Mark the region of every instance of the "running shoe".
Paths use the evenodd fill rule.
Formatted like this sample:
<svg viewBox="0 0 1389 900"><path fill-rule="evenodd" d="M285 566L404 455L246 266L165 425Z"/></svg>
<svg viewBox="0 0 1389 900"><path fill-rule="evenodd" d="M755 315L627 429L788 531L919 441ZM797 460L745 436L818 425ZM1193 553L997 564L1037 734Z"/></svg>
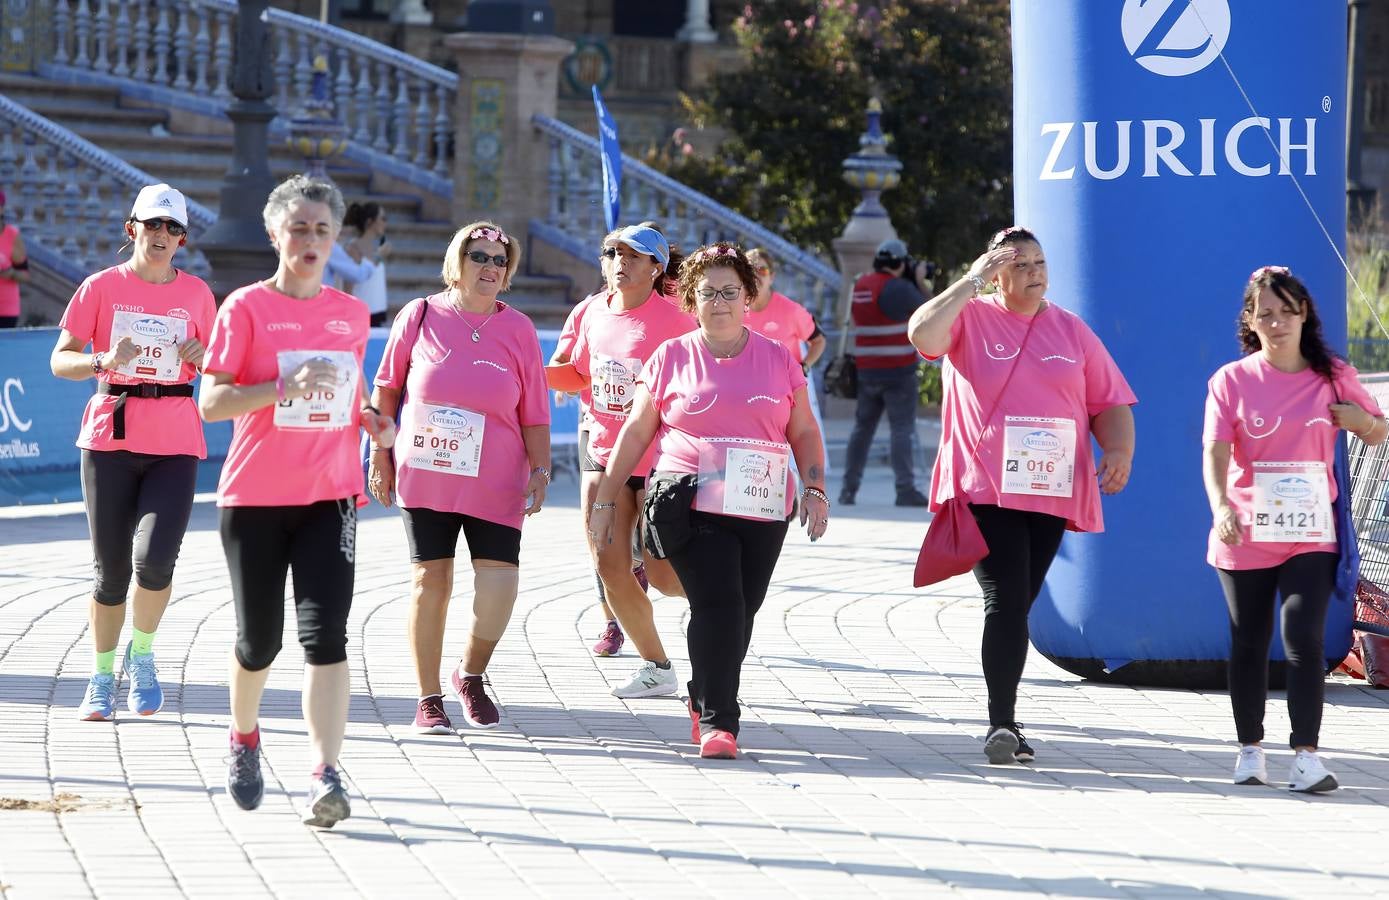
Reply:
<svg viewBox="0 0 1389 900"><path fill-rule="evenodd" d="M633 575L644 592L649 592L649 583L645 567L643 562L638 562L634 567L632 571Z"/></svg>
<svg viewBox="0 0 1389 900"><path fill-rule="evenodd" d="M909 491L898 493L894 504L899 507L924 507L929 506L929 499L918 490L914 488Z"/></svg>
<svg viewBox="0 0 1389 900"><path fill-rule="evenodd" d="M476 675L463 677L456 668L451 676L451 686L462 707L465 720L474 728L491 728L497 725L500 717L497 708L486 692L482 676Z"/></svg>
<svg viewBox="0 0 1389 900"><path fill-rule="evenodd" d="M609 657L618 655L625 642L625 634L617 621L611 619L607 624L599 640L593 647L594 654L601 657Z"/></svg>
<svg viewBox="0 0 1389 900"><path fill-rule="evenodd" d="M331 828L340 821L349 817L351 813L349 797L336 768L324 765L321 770L311 776L306 806L302 820L305 825L321 828Z"/></svg>
<svg viewBox="0 0 1389 900"><path fill-rule="evenodd" d="M450 720L445 711L442 695L432 695L418 700L416 716L413 725L417 732L424 734L453 734L454 730Z"/></svg>
<svg viewBox="0 0 1389 900"><path fill-rule="evenodd" d="M264 793L264 785L259 756L259 746L251 747L233 742L231 746L226 784L227 793L242 810L254 810L261 804Z"/></svg>
<svg viewBox="0 0 1389 900"><path fill-rule="evenodd" d="M837 500L838 505L849 506L855 505L856 499L856 489L847 488L842 488Z"/></svg>
<svg viewBox="0 0 1389 900"><path fill-rule="evenodd" d="M116 686L114 674L93 673L90 677L84 699L79 709L79 719L86 721L106 721L113 718Z"/></svg>
<svg viewBox="0 0 1389 900"><path fill-rule="evenodd" d="M1234 773L1233 782L1238 785L1267 784L1268 779L1265 755L1263 749L1256 745L1245 745L1240 748Z"/></svg>
<svg viewBox="0 0 1389 900"><path fill-rule="evenodd" d="M1015 754L1021 747L1021 743L1018 732L1009 726L998 726L991 729L986 738L983 748L990 763L996 765L1011 763L1016 761Z"/></svg>
<svg viewBox="0 0 1389 900"><path fill-rule="evenodd" d="M1014 760L1020 763L1031 763L1035 758L1035 752L1031 746L1023 735L1021 730L1023 726L1021 723L1014 723L1012 730L1018 740L1018 747L1013 754Z"/></svg>
<svg viewBox="0 0 1389 900"><path fill-rule="evenodd" d="M612 695L621 698L639 698L674 694L679 690L673 664L662 670L654 661L647 660L635 671L627 682L612 689Z"/></svg>
<svg viewBox="0 0 1389 900"><path fill-rule="evenodd" d="M1298 750L1293 761L1289 778L1289 791L1310 793L1331 791L1339 787L1335 777L1327 770L1316 751Z"/></svg>
<svg viewBox="0 0 1389 900"><path fill-rule="evenodd" d="M714 730L702 736L700 742L700 757L708 759L736 759L738 750L735 736L729 732L722 730Z"/></svg>
<svg viewBox="0 0 1389 900"><path fill-rule="evenodd" d="M127 704L129 710L142 716L153 715L161 710L163 702L163 692L158 680L153 654L132 655L132 646L128 643L122 663L122 670L129 680Z"/></svg>
<svg viewBox="0 0 1389 900"><path fill-rule="evenodd" d="M700 714L695 710L692 698L687 698L687 708L691 721L691 743L699 745L701 741L701 734L699 725L700 719Z"/></svg>

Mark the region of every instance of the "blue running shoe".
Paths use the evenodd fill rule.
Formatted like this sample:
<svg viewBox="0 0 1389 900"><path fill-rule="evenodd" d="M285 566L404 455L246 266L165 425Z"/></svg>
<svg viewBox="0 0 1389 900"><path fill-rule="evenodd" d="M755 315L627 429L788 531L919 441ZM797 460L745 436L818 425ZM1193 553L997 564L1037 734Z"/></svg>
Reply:
<svg viewBox="0 0 1389 900"><path fill-rule="evenodd" d="M129 710L142 716L153 715L161 710L163 702L163 693L157 677L153 653L133 657L128 643L122 665L122 670L129 679L127 705Z"/></svg>
<svg viewBox="0 0 1389 900"><path fill-rule="evenodd" d="M79 719L86 721L106 721L113 718L116 686L114 674L93 673L90 677L85 696L79 710Z"/></svg>
<svg viewBox="0 0 1389 900"><path fill-rule="evenodd" d="M302 819L305 825L322 828L331 828L340 821L349 817L351 813L348 794L342 784L340 775L334 767L325 766L322 771L311 776L307 806Z"/></svg>
<svg viewBox="0 0 1389 900"><path fill-rule="evenodd" d="M232 743L231 748L226 785L227 792L242 810L254 810L261 804L264 793L264 784L259 757L259 747L250 747L242 744Z"/></svg>

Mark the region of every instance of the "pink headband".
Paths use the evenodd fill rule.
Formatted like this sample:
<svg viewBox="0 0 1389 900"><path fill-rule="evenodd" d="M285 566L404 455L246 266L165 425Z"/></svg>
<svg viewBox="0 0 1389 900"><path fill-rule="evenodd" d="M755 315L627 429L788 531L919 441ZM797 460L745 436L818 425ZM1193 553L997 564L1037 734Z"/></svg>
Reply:
<svg viewBox="0 0 1389 900"><path fill-rule="evenodd" d="M1250 277L1250 281L1254 281L1263 275L1267 274L1291 276L1290 268L1283 266L1263 266L1253 272Z"/></svg>
<svg viewBox="0 0 1389 900"><path fill-rule="evenodd" d="M700 259L708 259L729 256L737 258L738 254L738 250L732 246L716 247L711 246L701 251L697 254Z"/></svg>
<svg viewBox="0 0 1389 900"><path fill-rule="evenodd" d="M482 227L474 230L469 236L469 240L481 239L495 241L505 245L509 245L509 239L501 230L492 228Z"/></svg>

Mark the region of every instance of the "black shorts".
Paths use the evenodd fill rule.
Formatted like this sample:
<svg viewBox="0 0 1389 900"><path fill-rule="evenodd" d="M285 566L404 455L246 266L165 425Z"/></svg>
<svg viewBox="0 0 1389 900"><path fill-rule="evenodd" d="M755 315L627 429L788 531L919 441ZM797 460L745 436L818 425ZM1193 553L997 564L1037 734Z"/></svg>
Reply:
<svg viewBox="0 0 1389 900"><path fill-rule="evenodd" d="M401 512L410 548L410 560L415 563L455 558L459 533L463 532L468 546L470 558L495 561L518 565L521 533L519 529L460 513L435 511L427 508L402 508Z"/></svg>
<svg viewBox="0 0 1389 900"><path fill-rule="evenodd" d="M589 434L587 430L580 430L578 441L581 471L590 472L606 472L606 467L588 455ZM645 490L646 480L644 476L633 475L628 478L626 482L627 487L635 492Z"/></svg>

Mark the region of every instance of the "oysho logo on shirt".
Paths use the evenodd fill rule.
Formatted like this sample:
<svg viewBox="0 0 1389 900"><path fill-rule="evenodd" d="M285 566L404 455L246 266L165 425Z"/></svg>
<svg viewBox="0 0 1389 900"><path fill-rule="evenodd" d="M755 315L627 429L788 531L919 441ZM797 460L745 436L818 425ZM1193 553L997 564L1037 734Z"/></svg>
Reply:
<svg viewBox="0 0 1389 900"><path fill-rule="evenodd" d="M275 322L270 323L266 326L268 331L301 331L302 327L300 323L294 322Z"/></svg>
<svg viewBox="0 0 1389 900"><path fill-rule="evenodd" d="M338 319L334 319L325 323L324 328L330 332L341 335L346 335L351 333L351 327L349 323L344 320Z"/></svg>
<svg viewBox="0 0 1389 900"><path fill-rule="evenodd" d="M122 311L142 313L144 312L144 307L139 305L119 304L112 304L111 308L116 311Z"/></svg>

